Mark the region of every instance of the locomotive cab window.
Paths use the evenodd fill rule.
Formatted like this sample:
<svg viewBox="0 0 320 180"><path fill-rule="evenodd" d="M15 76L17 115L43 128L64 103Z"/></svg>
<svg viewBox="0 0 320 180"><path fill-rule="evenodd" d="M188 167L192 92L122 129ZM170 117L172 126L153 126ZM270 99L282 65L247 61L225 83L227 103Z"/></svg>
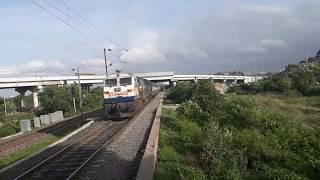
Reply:
<svg viewBox="0 0 320 180"><path fill-rule="evenodd" d="M105 82L105 86L108 87L116 86L117 84L117 80L115 79L107 79Z"/></svg>
<svg viewBox="0 0 320 180"><path fill-rule="evenodd" d="M125 86L133 84L132 83L132 79L130 78L121 78L120 81L120 86Z"/></svg>

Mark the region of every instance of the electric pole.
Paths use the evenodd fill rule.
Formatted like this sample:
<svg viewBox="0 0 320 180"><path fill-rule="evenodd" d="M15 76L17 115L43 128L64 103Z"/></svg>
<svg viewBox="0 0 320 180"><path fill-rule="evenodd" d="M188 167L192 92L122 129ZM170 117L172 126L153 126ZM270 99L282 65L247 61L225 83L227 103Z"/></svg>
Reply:
<svg viewBox="0 0 320 180"><path fill-rule="evenodd" d="M78 67L77 69L73 69L73 71L77 70L76 75L77 73L78 78L78 82L79 94L79 104L81 116L83 115L82 100L81 84L80 79L80 68Z"/></svg>
<svg viewBox="0 0 320 180"><path fill-rule="evenodd" d="M105 68L106 74L106 78L108 78L108 67L106 55L106 50L104 47L104 54ZM111 49L108 49L108 51L111 51Z"/></svg>
<svg viewBox="0 0 320 180"><path fill-rule="evenodd" d="M7 111L6 102L5 96L3 99L4 103L4 110L6 115L7 115Z"/></svg>

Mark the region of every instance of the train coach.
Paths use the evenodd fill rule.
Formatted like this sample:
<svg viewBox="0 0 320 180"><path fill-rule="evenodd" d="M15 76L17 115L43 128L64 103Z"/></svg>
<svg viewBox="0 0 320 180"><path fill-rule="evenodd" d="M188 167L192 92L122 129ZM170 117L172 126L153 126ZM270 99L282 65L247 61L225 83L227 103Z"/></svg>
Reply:
<svg viewBox="0 0 320 180"><path fill-rule="evenodd" d="M115 119L128 118L133 117L136 113L140 111L148 101L152 95L152 83L147 80L133 75L127 74L117 74L116 78L109 78L105 80L104 93L104 107L105 115L106 119Z"/></svg>

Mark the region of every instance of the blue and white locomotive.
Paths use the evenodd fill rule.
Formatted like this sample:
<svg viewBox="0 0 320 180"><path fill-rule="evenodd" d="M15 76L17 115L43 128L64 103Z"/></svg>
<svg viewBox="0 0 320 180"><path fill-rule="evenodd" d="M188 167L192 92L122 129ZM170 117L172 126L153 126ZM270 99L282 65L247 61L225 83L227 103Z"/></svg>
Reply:
<svg viewBox="0 0 320 180"><path fill-rule="evenodd" d="M104 107L105 115L107 119L112 119L127 118L132 117L141 110L150 97L152 92L152 86L151 82L147 80L133 75L127 74L117 74L115 78L109 78L105 80L104 93Z"/></svg>

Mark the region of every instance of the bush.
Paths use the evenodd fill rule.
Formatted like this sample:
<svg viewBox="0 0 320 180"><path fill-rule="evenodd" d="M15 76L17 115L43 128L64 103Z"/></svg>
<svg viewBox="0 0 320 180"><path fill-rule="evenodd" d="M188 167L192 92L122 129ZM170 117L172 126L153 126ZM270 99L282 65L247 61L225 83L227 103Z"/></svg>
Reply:
<svg viewBox="0 0 320 180"><path fill-rule="evenodd" d="M207 179L206 176L201 169L181 163L171 162L159 162L161 163L157 163L157 167L155 171L154 179L157 180L181 180L190 179L205 180Z"/></svg>
<svg viewBox="0 0 320 180"><path fill-rule="evenodd" d="M170 179L192 178L194 173L199 173L210 179L306 179L320 179L320 126L318 118L320 114L318 97L300 97L293 100L287 96L276 94L270 94L263 96L244 95L240 96L231 95L223 96L216 92L208 81L199 81L193 87L191 98L182 102L176 111L164 109L161 123L160 140L159 164L158 176ZM287 82L283 79L274 79L269 81L264 88L275 89L283 92L292 86L291 82ZM260 87L253 84L257 91ZM189 177L184 173L190 173ZM310 122L310 118L315 119Z"/></svg>
<svg viewBox="0 0 320 180"><path fill-rule="evenodd" d="M74 110L73 103L73 97L75 97L77 111L80 112L79 109L79 103L78 88L75 86L66 86L60 87L52 86L45 89L44 88L44 92L40 93L40 97L41 105L43 108L41 112L38 112L38 114L44 114L51 113L57 111L62 111L67 115L73 114ZM83 110L85 111L89 111L94 109L101 108L103 103L103 91L101 87L97 87L88 93L84 92L82 94Z"/></svg>
<svg viewBox="0 0 320 180"><path fill-rule="evenodd" d="M166 99L171 100L169 101L176 103L174 104L179 104L187 100L191 99L192 94L193 86L191 83L187 82L178 82L174 88L170 89L167 95L166 94Z"/></svg>
<svg viewBox="0 0 320 180"><path fill-rule="evenodd" d="M13 123L7 123L3 125L0 129L0 137L3 137L11 135L16 133L19 132L20 128L16 125Z"/></svg>

